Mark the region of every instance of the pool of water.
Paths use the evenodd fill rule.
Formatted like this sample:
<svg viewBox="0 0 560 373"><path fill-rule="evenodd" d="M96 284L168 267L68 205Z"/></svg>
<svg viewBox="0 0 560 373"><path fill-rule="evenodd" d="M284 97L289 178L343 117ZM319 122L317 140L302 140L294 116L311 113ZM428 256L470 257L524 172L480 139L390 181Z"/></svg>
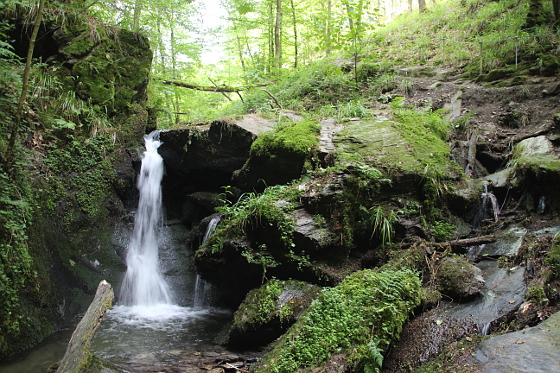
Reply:
<svg viewBox="0 0 560 373"><path fill-rule="evenodd" d="M62 330L48 337L32 349L19 354L13 357L7 361L0 364L0 373L45 373L48 367L62 359L66 350L67 344L73 332L73 327L71 328Z"/></svg>
<svg viewBox="0 0 560 373"><path fill-rule="evenodd" d="M211 345L214 338L231 314L229 311L209 308L203 309L165 304L150 307L134 306L116 306L107 313L101 327L96 335L92 348L95 354L119 364L125 364L129 361L134 361L166 354L172 351L185 351L196 350L204 346Z"/></svg>

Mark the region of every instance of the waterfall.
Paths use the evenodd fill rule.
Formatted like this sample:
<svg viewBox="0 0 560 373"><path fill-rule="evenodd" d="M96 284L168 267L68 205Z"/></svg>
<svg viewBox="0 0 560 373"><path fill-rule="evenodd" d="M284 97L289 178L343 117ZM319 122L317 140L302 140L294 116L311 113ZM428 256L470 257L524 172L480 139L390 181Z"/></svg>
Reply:
<svg viewBox="0 0 560 373"><path fill-rule="evenodd" d="M500 210L499 204L497 199L495 195L488 190L488 185L486 182L484 185L484 190L481 194L481 206L473 220L473 227L479 228L482 222L487 221L497 222L499 218Z"/></svg>
<svg viewBox="0 0 560 373"><path fill-rule="evenodd" d="M211 284L201 278L199 274L196 275L193 298L193 307L200 308L206 306L208 302L209 295L211 292ZM201 242L201 245L205 243L211 235L215 232L220 221L221 217L219 215L213 217L209 222L207 226L206 230Z"/></svg>
<svg viewBox="0 0 560 373"><path fill-rule="evenodd" d="M137 305L148 306L171 303L171 297L169 288L162 275L159 264L159 253L157 232L161 221L161 207L162 203L161 190L161 182L164 170L163 160L156 150L162 144L159 140L159 131L155 131L144 137L146 149L143 155L141 169L137 184L140 194L138 209L135 218L133 231L128 247L126 259L127 269L121 288L120 299L124 305Z"/></svg>
<svg viewBox="0 0 560 373"><path fill-rule="evenodd" d="M500 214L500 208L496 196L492 193L488 191L488 186L485 182L484 187L484 191L482 194L482 210L490 210L493 216L494 222L497 222Z"/></svg>

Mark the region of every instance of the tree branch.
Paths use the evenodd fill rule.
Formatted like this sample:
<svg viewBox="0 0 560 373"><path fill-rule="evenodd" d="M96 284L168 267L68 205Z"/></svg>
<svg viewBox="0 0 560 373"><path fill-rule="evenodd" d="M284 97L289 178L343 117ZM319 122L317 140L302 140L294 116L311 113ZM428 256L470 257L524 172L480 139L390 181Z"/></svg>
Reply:
<svg viewBox="0 0 560 373"><path fill-rule="evenodd" d="M239 87L230 87L222 85L223 86L204 86L175 81L167 80L161 80L162 83L168 85L172 85L180 87L202 91L213 92L221 92L219 93L228 92L238 92L246 90L257 87L261 87L266 86L271 83L264 83L252 86L244 87L243 86Z"/></svg>

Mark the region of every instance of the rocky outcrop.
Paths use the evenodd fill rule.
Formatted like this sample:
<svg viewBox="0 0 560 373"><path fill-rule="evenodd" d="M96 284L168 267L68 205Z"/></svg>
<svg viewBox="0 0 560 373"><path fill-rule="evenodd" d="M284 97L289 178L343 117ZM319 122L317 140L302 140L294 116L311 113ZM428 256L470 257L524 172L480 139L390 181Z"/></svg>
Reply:
<svg viewBox="0 0 560 373"><path fill-rule="evenodd" d="M462 257L456 256L444 258L435 275L439 290L445 295L452 299L460 301L467 299L471 299L479 294L485 283L481 270L468 262Z"/></svg>
<svg viewBox="0 0 560 373"><path fill-rule="evenodd" d="M234 348L252 348L265 345L282 335L301 315L318 295L321 289L320 287L296 280L281 281L273 279L266 284L249 292L234 315L233 323L218 337L218 342Z"/></svg>
<svg viewBox="0 0 560 373"><path fill-rule="evenodd" d="M560 359L560 350L557 345L560 338L560 312L557 312L539 325L512 333L508 333L492 337L483 341L479 346L471 362L477 366L480 372L484 373L501 372L521 373L523 372L542 373L557 372Z"/></svg>

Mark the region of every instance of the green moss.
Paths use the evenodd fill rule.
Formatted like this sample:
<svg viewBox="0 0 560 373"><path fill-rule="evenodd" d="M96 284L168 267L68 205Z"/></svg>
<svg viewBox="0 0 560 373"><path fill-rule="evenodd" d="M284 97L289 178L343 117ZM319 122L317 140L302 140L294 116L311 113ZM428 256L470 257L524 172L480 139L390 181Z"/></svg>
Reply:
<svg viewBox="0 0 560 373"><path fill-rule="evenodd" d="M279 126L275 131L265 133L258 137L253 143L251 147L251 156L264 157L273 155L288 154L298 157L307 157L316 147L319 141L317 136L321 128L314 122L304 120L293 124Z"/></svg>
<svg viewBox="0 0 560 373"><path fill-rule="evenodd" d="M355 154L361 157L362 161L371 166L400 172L422 174L427 165L446 177L460 173L459 167L449 159L450 150L446 142L449 124L441 117L441 113L432 113L424 114L402 109L396 109L395 120L379 119L355 121L346 126L344 130L338 133L335 140L337 147L341 153Z"/></svg>
<svg viewBox="0 0 560 373"><path fill-rule="evenodd" d="M234 323L233 328L244 330L250 327L254 329L271 322L278 320L281 322L293 322L298 315L307 307L319 291L318 287L299 281L294 280L282 281L272 279L262 286L249 292L243 302L234 315ZM287 302L283 301L280 296L284 291L297 292L300 296L293 297Z"/></svg>
<svg viewBox="0 0 560 373"><path fill-rule="evenodd" d="M290 213L294 210L294 203L289 201L294 200L301 192L291 186L278 185L266 188L263 193L247 193L241 196L235 204L227 204L217 209L225 215L218 229L200 249L199 255L209 249L215 252L220 251L227 240L244 236L258 229L273 230L283 244L285 249L290 249L293 245L292 241L295 223ZM244 253L247 260L266 265L266 253ZM266 245L257 242L258 247L266 250Z"/></svg>
<svg viewBox="0 0 560 373"><path fill-rule="evenodd" d="M546 295L545 289L541 286L532 286L527 289L528 295L528 300L538 305L548 304L549 301Z"/></svg>
<svg viewBox="0 0 560 373"><path fill-rule="evenodd" d="M295 372L303 368L312 368L316 372L325 372L330 359L336 354L348 369L354 371L378 371L381 367L384 351L399 335L410 311L420 303L419 290L421 286L416 275L410 271L396 271L378 272L371 270L365 270L350 275L337 287L324 290L303 315L279 341L272 351L266 354L256 371L260 373L271 372Z"/></svg>
<svg viewBox="0 0 560 373"><path fill-rule="evenodd" d="M560 278L560 240L556 238L553 242L553 244L550 249L545 259L544 264L550 267L552 271L553 278Z"/></svg>

